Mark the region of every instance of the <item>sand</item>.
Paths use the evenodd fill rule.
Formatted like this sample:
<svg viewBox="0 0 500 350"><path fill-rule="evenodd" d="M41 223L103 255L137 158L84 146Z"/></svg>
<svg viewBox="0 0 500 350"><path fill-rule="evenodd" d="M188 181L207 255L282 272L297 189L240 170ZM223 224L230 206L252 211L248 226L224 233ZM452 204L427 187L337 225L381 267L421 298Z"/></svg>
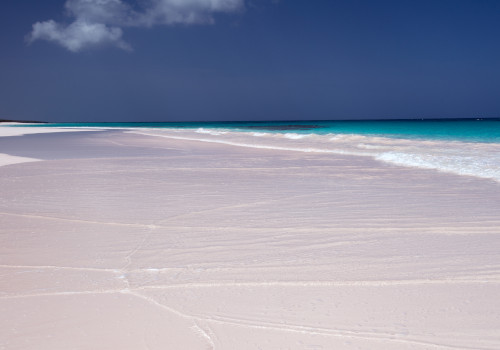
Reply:
<svg viewBox="0 0 500 350"><path fill-rule="evenodd" d="M0 349L398 349L500 349L500 185L496 182L420 169L385 165L370 158L236 147L211 143L169 139L116 131L51 133L0 138L0 158L21 157L36 161L0 166Z"/></svg>
<svg viewBox="0 0 500 350"><path fill-rule="evenodd" d="M7 126L19 126L23 124L12 122L4 122L0 124L0 137L6 137L39 134L53 133L72 132L72 133L82 131L81 129L71 128L58 128L36 127L23 126L21 127L4 127ZM20 163L37 161L38 159L35 158L15 156L3 153L0 152L0 166L3 166L11 164L16 164ZM30 147L30 145L26 143L25 147ZM88 130L96 131L92 129ZM0 151L2 150L0 147Z"/></svg>

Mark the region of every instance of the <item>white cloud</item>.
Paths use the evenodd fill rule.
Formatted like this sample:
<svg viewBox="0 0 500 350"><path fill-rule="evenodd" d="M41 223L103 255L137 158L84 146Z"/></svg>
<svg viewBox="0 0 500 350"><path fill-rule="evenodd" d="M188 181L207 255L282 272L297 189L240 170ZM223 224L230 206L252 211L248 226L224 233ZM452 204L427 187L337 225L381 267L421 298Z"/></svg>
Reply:
<svg viewBox="0 0 500 350"><path fill-rule="evenodd" d="M73 18L73 22L67 25L61 24L52 20L34 23L32 31L27 38L30 43L37 40L45 40L54 42L73 52L77 52L93 46L104 45L111 45L126 50L132 49L122 38L124 27L149 27L157 25L198 24L214 24L213 14L238 12L244 10L244 0L148 0L140 2L145 6L137 11L129 4L121 0L67 0L65 6L68 16Z"/></svg>
<svg viewBox="0 0 500 350"><path fill-rule="evenodd" d="M129 5L120 0L67 0L65 4L65 8L69 16L73 16L77 19L95 23L111 24L118 25L123 25L127 18L134 15L134 12Z"/></svg>
<svg viewBox="0 0 500 350"><path fill-rule="evenodd" d="M179 24L210 24L214 22L213 13L218 12L234 12L242 10L244 6L243 0L152 0L149 7L142 16L138 19L139 23L149 26L160 24L168 25Z"/></svg>
<svg viewBox="0 0 500 350"><path fill-rule="evenodd" d="M51 20L44 22L38 22L33 25L33 30L30 36L30 41L41 39L55 42L73 52L77 52L87 47L108 44L127 50L132 49L127 43L122 40L122 29L117 27L109 27L101 23L92 23L81 20L77 20L67 26L63 26Z"/></svg>

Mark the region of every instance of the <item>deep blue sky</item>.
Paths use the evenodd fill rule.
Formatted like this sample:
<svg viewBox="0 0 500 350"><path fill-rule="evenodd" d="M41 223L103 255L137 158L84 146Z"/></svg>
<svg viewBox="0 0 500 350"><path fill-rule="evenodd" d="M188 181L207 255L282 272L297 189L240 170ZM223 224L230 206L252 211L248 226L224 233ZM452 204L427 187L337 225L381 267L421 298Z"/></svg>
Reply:
<svg viewBox="0 0 500 350"><path fill-rule="evenodd" d="M30 34L33 23L54 20L64 28L80 17L64 14L65 0L3 0L0 5L0 118L57 121L162 121L326 119L500 117L500 0L422 0L368 1L354 0L256 0L246 1L243 8L210 13L193 25L187 19L173 25L166 25L167 19L157 20L148 29L144 14L127 23L107 17L105 25L120 28L123 32L120 41L77 47L74 52L53 41L43 40L50 29L44 28L37 40L28 46L24 38ZM135 0L121 0L141 12ZM92 14L91 21L100 22L102 17ZM199 23L214 20L213 24Z"/></svg>

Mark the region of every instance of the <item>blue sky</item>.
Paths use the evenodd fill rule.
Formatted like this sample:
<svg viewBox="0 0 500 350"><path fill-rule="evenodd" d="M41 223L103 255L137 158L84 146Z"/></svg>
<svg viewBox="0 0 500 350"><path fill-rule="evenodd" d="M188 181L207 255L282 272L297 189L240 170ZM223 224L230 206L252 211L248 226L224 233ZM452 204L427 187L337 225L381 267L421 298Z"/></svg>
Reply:
<svg viewBox="0 0 500 350"><path fill-rule="evenodd" d="M0 5L0 118L57 121L167 121L292 120L410 118L500 117L500 1L420 0L407 1L317 0L141 0L3 0Z"/></svg>

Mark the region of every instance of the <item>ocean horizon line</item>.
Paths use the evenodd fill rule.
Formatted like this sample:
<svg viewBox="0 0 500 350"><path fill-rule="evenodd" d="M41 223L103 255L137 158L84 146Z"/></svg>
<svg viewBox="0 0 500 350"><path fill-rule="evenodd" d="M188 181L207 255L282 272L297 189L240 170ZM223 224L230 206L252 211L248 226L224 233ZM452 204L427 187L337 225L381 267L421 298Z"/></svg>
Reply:
<svg viewBox="0 0 500 350"><path fill-rule="evenodd" d="M500 117L433 117L429 118L423 117L412 117L406 118L399 117L395 118L380 118L332 119L289 119L277 120L273 119L265 120L212 120L176 121L104 121L52 121L30 120L4 119L0 119L0 123L22 123L65 124L88 124L92 123L105 124L120 124L124 123L129 124L144 124L163 123L167 124L176 123L190 124L207 123L274 123L301 122L363 122L390 121L394 122L399 121L453 121L476 120L500 120Z"/></svg>

